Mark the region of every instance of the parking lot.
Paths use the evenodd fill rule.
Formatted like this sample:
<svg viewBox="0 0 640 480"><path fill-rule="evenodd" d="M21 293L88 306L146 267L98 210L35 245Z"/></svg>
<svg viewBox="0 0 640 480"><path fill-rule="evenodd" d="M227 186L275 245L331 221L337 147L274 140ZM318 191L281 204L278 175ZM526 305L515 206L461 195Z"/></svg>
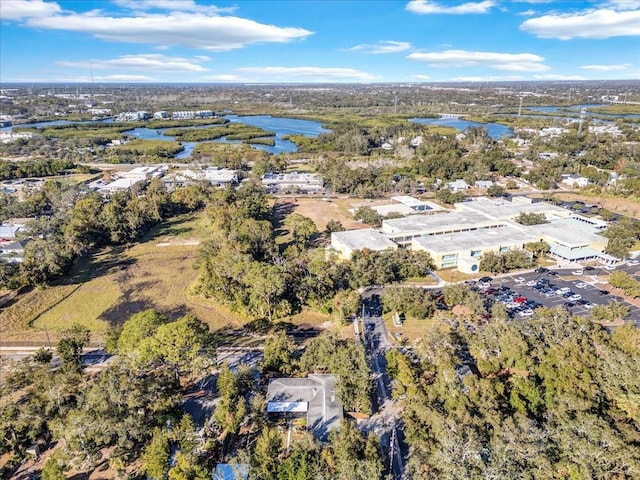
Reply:
<svg viewBox="0 0 640 480"><path fill-rule="evenodd" d="M579 269L556 270L540 273L533 272L521 274L516 274L494 278L491 282L491 288L498 290L502 287L507 287L528 300L550 307L564 306L573 314L587 318L591 318L591 310L594 305L602 305L616 300L624 303L629 307L630 312L626 320L634 323L636 327L640 328L640 307L627 302L622 298L608 292L603 288L606 284L606 276L610 271L600 268L595 268L591 270L584 270L579 274ZM633 275L640 274L638 266L624 266L616 269L624 270ZM527 317L519 313L524 309L520 308L518 312L519 316ZM572 295L578 295L579 297L568 298ZM562 289L562 293L557 292Z"/></svg>

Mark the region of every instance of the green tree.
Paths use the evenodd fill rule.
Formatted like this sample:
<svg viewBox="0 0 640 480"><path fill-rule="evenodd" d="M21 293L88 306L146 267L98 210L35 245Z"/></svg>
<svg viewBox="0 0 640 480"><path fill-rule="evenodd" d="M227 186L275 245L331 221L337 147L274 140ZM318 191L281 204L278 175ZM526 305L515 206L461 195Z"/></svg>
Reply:
<svg viewBox="0 0 640 480"><path fill-rule="evenodd" d="M66 369L79 369L81 365L81 357L83 348L88 345L90 337L90 333L89 329L79 324L75 324L69 329L63 331L56 350L61 359L62 367Z"/></svg>
<svg viewBox="0 0 640 480"><path fill-rule="evenodd" d="M507 193L505 188L500 185L496 184L492 184L487 190L487 194L491 197L503 197L507 196Z"/></svg>
<svg viewBox="0 0 640 480"><path fill-rule="evenodd" d="M139 347L142 342L146 339L154 336L160 326L168 322L166 317L152 309L149 309L133 315L125 322L117 340L117 349L120 354L129 354L135 352Z"/></svg>
<svg viewBox="0 0 640 480"><path fill-rule="evenodd" d="M373 227L380 227L382 224L383 216L371 208L369 207L359 207L354 213L354 219L362 222Z"/></svg>
<svg viewBox="0 0 640 480"><path fill-rule="evenodd" d="M515 219L516 222L525 225L535 225L548 223L548 222L544 213L534 213L536 212L529 213L521 212Z"/></svg>
<svg viewBox="0 0 640 480"><path fill-rule="evenodd" d="M330 436L331 450L331 463L333 467L331 477L338 480L366 480L380 478L383 468L377 440L372 433L366 438L348 422L343 422L339 430L332 432Z"/></svg>
<svg viewBox="0 0 640 480"><path fill-rule="evenodd" d="M346 230L345 229L342 223L339 221L332 219L330 219L327 223L325 231L329 234L334 232L338 232Z"/></svg>
<svg viewBox="0 0 640 480"><path fill-rule="evenodd" d="M63 467L60 464L55 455L46 462L41 473L41 480L64 480L68 477L65 476Z"/></svg>
<svg viewBox="0 0 640 480"><path fill-rule="evenodd" d="M285 220L285 225L289 230L292 235L295 242L302 247L306 246L309 240L317 231L316 224L309 218L295 213L288 216Z"/></svg>
<svg viewBox="0 0 640 480"><path fill-rule="evenodd" d="M262 366L262 370L268 372L274 372L283 375L289 375L293 370L293 362L292 355L296 349L296 345L283 330L277 333L269 336L265 339L264 358Z"/></svg>
<svg viewBox="0 0 640 480"><path fill-rule="evenodd" d="M141 458L142 466L142 471L150 478L157 480L163 480L167 478L169 469L170 451L169 438L167 433L157 427L153 430L151 442L145 447Z"/></svg>
<svg viewBox="0 0 640 480"><path fill-rule="evenodd" d="M282 451L282 440L277 430L266 428L263 429L262 433L257 439L252 458L254 473L256 478L262 480L268 480L277 479L280 462L279 457Z"/></svg>

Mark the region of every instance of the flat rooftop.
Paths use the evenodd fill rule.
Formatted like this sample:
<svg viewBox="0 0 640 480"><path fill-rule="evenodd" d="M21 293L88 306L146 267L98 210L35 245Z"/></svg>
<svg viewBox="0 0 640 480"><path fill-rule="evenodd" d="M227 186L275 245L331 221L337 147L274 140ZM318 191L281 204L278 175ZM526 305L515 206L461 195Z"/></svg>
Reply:
<svg viewBox="0 0 640 480"><path fill-rule="evenodd" d="M526 227L527 231L539 236L546 236L560 244L571 247L577 247L606 242L606 238L599 234L599 230L593 226L572 218L568 218L544 224Z"/></svg>
<svg viewBox="0 0 640 480"><path fill-rule="evenodd" d="M412 244L434 252L445 253L476 249L483 249L495 247L518 245L539 240L536 236L529 233L518 230L508 226L503 227L491 228L440 235L433 235L417 237L413 239Z"/></svg>
<svg viewBox="0 0 640 480"><path fill-rule="evenodd" d="M513 202L503 199L481 198L471 201L454 204L457 211L470 211L482 214L489 218L501 220L511 220L523 213L529 214L534 213L541 214L545 214L548 220L569 217L572 213L568 210L545 202L527 203Z"/></svg>
<svg viewBox="0 0 640 480"><path fill-rule="evenodd" d="M432 215L414 215L405 218L385 220L383 221L382 230L384 234L391 235L395 234L428 235L437 234L452 231L456 231L495 226L501 225L503 222L488 218L486 215L471 211L449 211L449 212Z"/></svg>
<svg viewBox="0 0 640 480"><path fill-rule="evenodd" d="M361 250L365 248L376 251L380 250L393 249L397 248L397 244L390 240L384 235L377 230L371 228L331 233L331 238L332 246L336 241L352 250Z"/></svg>

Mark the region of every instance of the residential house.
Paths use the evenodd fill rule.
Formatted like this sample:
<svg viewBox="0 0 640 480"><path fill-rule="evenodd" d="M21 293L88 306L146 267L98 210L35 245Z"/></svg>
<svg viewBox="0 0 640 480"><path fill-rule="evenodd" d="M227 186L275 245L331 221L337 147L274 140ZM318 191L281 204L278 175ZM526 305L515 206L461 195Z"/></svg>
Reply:
<svg viewBox="0 0 640 480"><path fill-rule="evenodd" d="M339 428L343 419L343 408L336 395L337 378L330 374L309 374L307 378L275 378L270 380L267 392L267 412L272 415L306 416L307 422L307 430L313 434L316 439L327 442L330 431Z"/></svg>

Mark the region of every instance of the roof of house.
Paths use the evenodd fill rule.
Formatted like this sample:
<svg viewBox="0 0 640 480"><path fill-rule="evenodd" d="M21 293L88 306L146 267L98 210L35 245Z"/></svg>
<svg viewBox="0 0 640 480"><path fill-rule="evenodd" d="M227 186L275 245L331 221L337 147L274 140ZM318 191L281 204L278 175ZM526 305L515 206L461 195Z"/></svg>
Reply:
<svg viewBox="0 0 640 480"><path fill-rule="evenodd" d="M317 438L322 441L326 441L330 431L339 427L343 417L343 408L336 395L337 378L330 374L309 374L308 378L275 378L270 381L267 393L267 411L272 413L289 412L301 412L301 404L306 404L307 420L307 428ZM293 406L296 410L289 410Z"/></svg>

